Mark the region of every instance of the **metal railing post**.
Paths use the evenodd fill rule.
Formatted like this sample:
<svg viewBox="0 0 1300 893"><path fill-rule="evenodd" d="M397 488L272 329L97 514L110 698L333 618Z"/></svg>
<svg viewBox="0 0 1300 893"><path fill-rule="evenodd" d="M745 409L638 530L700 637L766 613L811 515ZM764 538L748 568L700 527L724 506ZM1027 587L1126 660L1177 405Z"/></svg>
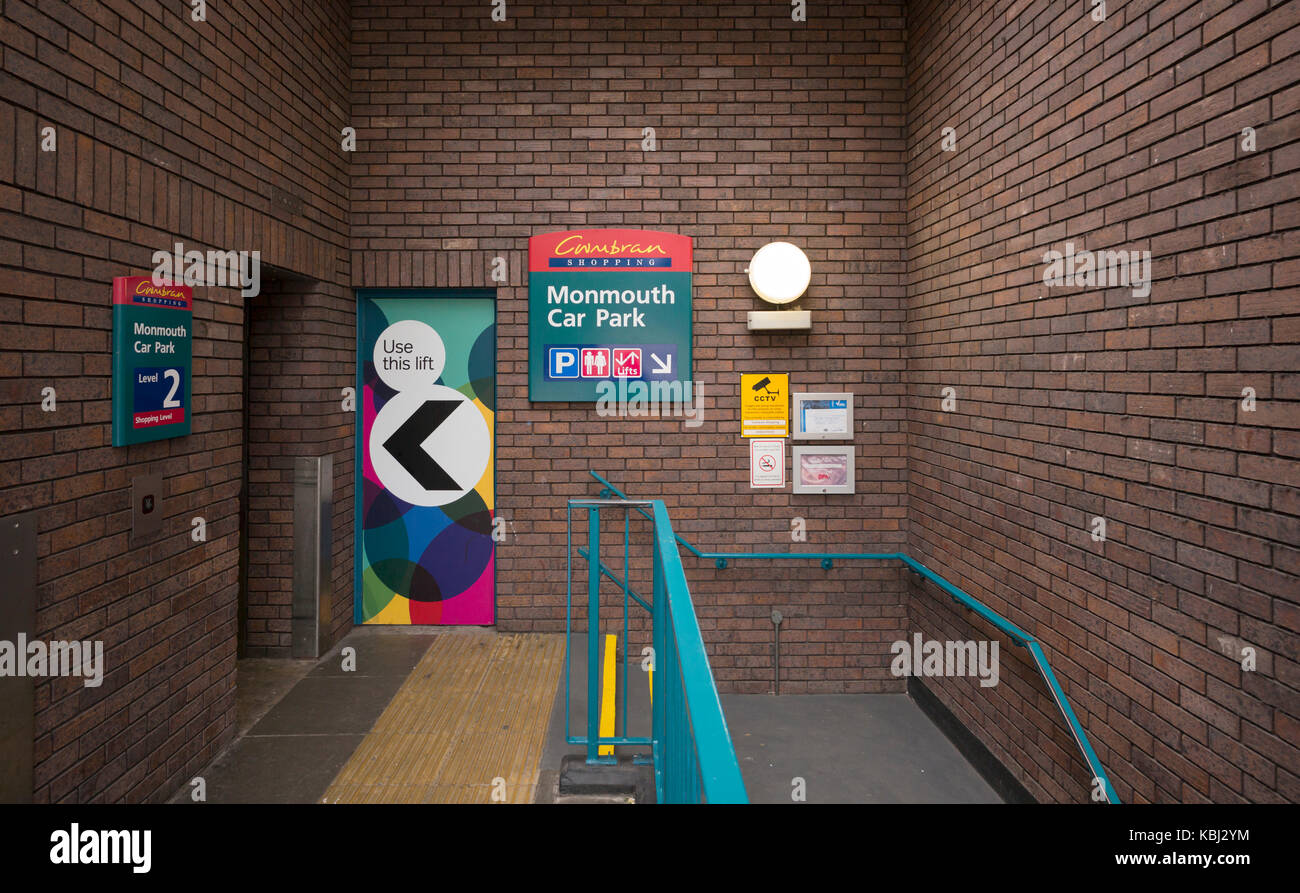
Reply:
<svg viewBox="0 0 1300 893"><path fill-rule="evenodd" d="M588 562L588 734L573 738L568 731L566 702L566 742L585 747L587 764L617 764L616 755L601 755L601 745L651 747L655 785L658 802L747 802L747 797L678 552L678 543L662 500L638 501L602 498L598 500L568 500L568 510L587 508L588 527L586 548L579 547L576 552ZM630 600L639 603L652 617L652 684L651 736L628 736L625 705L623 735L599 733L602 690L609 694L614 678L602 678L600 644L602 638L599 587L604 576L624 591L624 638L628 641ZM624 564L621 578L600 559L600 508L612 505L638 509L653 508L646 516L653 523L651 575L652 603L648 604L630 589L630 530L625 513ZM571 576L566 583L566 638L572 627ZM566 545L571 545L571 516L566 517ZM628 671L630 645L625 645L624 680ZM566 665L566 699L569 688Z"/></svg>
<svg viewBox="0 0 1300 893"><path fill-rule="evenodd" d="M665 795L663 762L666 755L666 722L668 706L666 700L666 680L672 670L664 662L667 608L666 585L663 570L663 557L658 536L653 536L652 583L652 666L654 670L652 685L652 745L657 802L663 803Z"/></svg>
<svg viewBox="0 0 1300 893"><path fill-rule="evenodd" d="M588 765L616 763L616 756L599 756L600 663L599 652L600 617L599 590L601 571L599 544L600 530L599 509L593 506L588 509L588 625L588 652L587 757L586 761Z"/></svg>
<svg viewBox="0 0 1300 893"><path fill-rule="evenodd" d="M572 504L566 504L566 608L564 680L565 686L564 714L565 722L565 737L567 742L570 738L570 690L572 659L571 634L572 628L572 587L573 583L572 572L572 522L573 508Z"/></svg>
<svg viewBox="0 0 1300 893"><path fill-rule="evenodd" d="M630 602L628 591L630 587L629 557L630 553L630 507L624 506L623 556L623 645L624 659L622 663L621 693L622 697L622 734L625 738L628 734L627 725L628 676L631 653L629 614Z"/></svg>
<svg viewBox="0 0 1300 893"><path fill-rule="evenodd" d="M672 681L667 679L665 633L672 634L665 624L676 622L664 596L672 584L664 580L665 563L669 558L659 540L661 514L665 533L672 537L674 575L681 571L680 556L675 549L678 544L699 559L714 560L717 568L724 570L731 559L819 560L828 571L836 560L898 560L917 575L932 582L959 604L970 610L1008 636L1014 645L1028 649L1041 677L1047 685L1095 783L1100 783L1108 803L1117 804L1121 802L1066 695L1052 670L1040 643L1009 620L904 553L868 553L762 552L733 553L705 552L673 532L662 500L652 500L653 511L648 511L641 502L635 509L655 524L654 571L653 637L657 672L654 685L653 734L656 768L656 784L660 802L665 802L663 763L672 761L673 755L665 737L666 721L661 711L668 708L664 695ZM588 472L603 486L602 494L609 493L627 502L629 497L595 471ZM698 619L692 609L687 622L697 627L694 633L698 637ZM684 684L685 672L674 664L673 669L682 674L677 684ZM743 781L735 786L743 799ZM680 588L689 599L683 577ZM708 779L700 779L707 795ZM711 675L706 656L703 670ZM722 734L727 736L724 717Z"/></svg>

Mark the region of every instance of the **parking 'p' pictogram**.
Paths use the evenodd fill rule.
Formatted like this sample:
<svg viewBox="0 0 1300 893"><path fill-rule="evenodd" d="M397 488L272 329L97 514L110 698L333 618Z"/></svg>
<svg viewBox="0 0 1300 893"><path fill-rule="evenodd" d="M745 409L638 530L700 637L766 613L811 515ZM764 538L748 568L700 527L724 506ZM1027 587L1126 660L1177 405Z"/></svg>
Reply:
<svg viewBox="0 0 1300 893"><path fill-rule="evenodd" d="M552 379L579 379L579 350L575 348L565 348L549 348L548 353L548 377Z"/></svg>

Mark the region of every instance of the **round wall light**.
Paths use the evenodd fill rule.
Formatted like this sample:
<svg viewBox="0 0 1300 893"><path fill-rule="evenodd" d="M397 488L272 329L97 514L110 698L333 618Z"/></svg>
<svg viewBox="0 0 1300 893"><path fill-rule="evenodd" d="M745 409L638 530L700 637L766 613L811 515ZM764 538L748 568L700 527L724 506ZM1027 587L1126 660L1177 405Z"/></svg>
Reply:
<svg viewBox="0 0 1300 893"><path fill-rule="evenodd" d="M800 248L789 242L779 241L762 246L752 257L748 270L749 281L753 289L761 298L770 303L781 305L795 301L804 293L810 283L811 267L808 258Z"/></svg>

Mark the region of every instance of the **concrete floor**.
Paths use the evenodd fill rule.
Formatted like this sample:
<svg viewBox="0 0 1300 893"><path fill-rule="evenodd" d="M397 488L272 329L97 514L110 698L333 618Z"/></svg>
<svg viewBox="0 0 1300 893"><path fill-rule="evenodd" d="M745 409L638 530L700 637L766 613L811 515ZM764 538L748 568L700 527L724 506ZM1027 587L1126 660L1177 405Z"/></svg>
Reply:
<svg viewBox="0 0 1300 893"><path fill-rule="evenodd" d="M551 714L535 803L550 803L555 801L562 759L567 755L586 755L585 745L568 745L565 733L565 682L563 666ZM587 725L587 667L588 659L586 630L573 632L571 639L571 679L569 695L569 733L575 736L584 736ZM626 714L629 718L626 732L620 724L617 734L632 737L648 737L650 733L650 701L647 674L640 669L640 644L633 642L634 659L627 670L627 699ZM619 654L616 672L617 708L622 716L624 683L622 650L624 646L620 632ZM620 756L650 755L649 746L627 746L616 749ZM604 642L602 638L600 651L603 656Z"/></svg>
<svg viewBox="0 0 1300 893"><path fill-rule="evenodd" d="M316 666L316 660L250 658L238 660L236 686L236 738L242 738L304 676Z"/></svg>
<svg viewBox="0 0 1300 893"><path fill-rule="evenodd" d="M876 695L722 695L722 705L751 803L792 803L792 778L803 777L807 803L998 803L1002 800L949 740L905 693ZM552 712L537 802L552 802L563 756L586 753L581 745L567 745L564 733L564 690L562 677ZM586 727L586 638L584 630L573 635L570 733L581 737ZM628 674L630 735L649 735L650 704L646 677L635 660ZM648 754L648 748L619 747L619 755Z"/></svg>
<svg viewBox="0 0 1300 893"><path fill-rule="evenodd" d="M793 778L803 778L807 803L998 803L1002 801L965 758L905 693L868 695L723 695L721 700L751 803L792 803Z"/></svg>
<svg viewBox="0 0 1300 893"><path fill-rule="evenodd" d="M906 694L889 695L722 695L722 703L751 803L792 803L793 779L802 777L808 803L1001 803L995 792ZM200 774L207 784L207 803L314 803L320 800L438 635L457 635L456 630L397 627L358 627L320 661L250 660L239 662L236 741ZM553 802L562 757L585 750L565 742L563 674L561 670L541 760L535 802ZM586 724L586 638L573 636L570 733L583 735ZM648 735L650 707L646 675L635 660L628 673L629 735ZM356 649L356 672L343 672L341 648ZM192 802L188 784L172 798L173 802ZM648 748L619 748L620 756L648 753Z"/></svg>
<svg viewBox="0 0 1300 893"><path fill-rule="evenodd" d="M266 661L291 666L268 668L253 662L246 673L241 661L236 698L239 723L248 722L248 729L199 775L205 779L208 803L316 803L369 731L437 634L426 628L390 627L357 627L319 661ZM342 648L356 649L355 672L342 670ZM176 803L192 803L189 783L171 798Z"/></svg>
<svg viewBox="0 0 1300 893"><path fill-rule="evenodd" d="M563 636L554 634L504 633L480 626L441 630L321 800L326 803L533 803L547 727L563 660Z"/></svg>

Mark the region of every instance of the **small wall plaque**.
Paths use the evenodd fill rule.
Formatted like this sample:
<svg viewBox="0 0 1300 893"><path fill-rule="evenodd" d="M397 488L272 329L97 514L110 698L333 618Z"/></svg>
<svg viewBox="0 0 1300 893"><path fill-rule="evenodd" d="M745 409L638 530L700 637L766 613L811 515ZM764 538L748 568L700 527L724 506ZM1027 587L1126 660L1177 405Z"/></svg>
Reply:
<svg viewBox="0 0 1300 893"><path fill-rule="evenodd" d="M850 494L855 493L854 446L797 446L793 446L793 492L807 494Z"/></svg>
<svg viewBox="0 0 1300 893"><path fill-rule="evenodd" d="M850 440L854 438L853 394L846 392L819 392L815 393L797 393L793 394L794 439L807 440Z"/></svg>

